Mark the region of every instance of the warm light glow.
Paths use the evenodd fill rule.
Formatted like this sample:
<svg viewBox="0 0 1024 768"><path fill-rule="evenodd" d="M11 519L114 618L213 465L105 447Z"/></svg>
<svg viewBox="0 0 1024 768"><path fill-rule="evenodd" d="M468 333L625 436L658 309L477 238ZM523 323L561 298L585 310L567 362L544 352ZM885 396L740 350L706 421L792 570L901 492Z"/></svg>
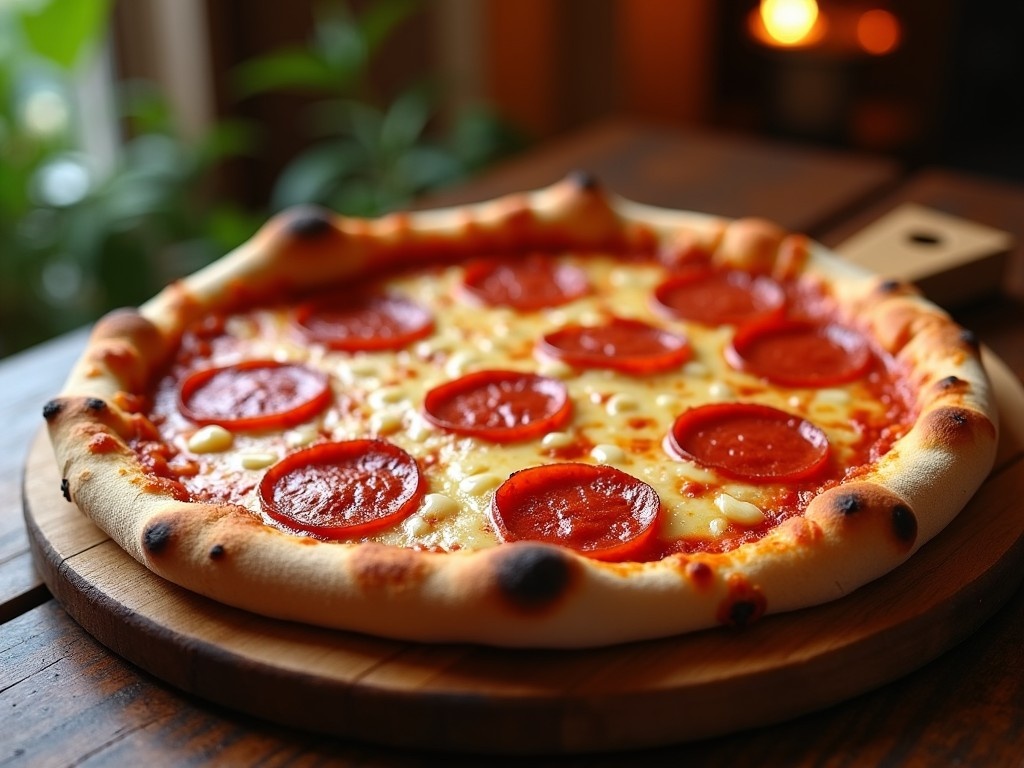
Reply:
<svg viewBox="0 0 1024 768"><path fill-rule="evenodd" d="M874 55L884 55L896 49L899 45L901 34L899 22L893 14L885 10L875 9L863 13L857 21L857 38L864 51Z"/></svg>
<svg viewBox="0 0 1024 768"><path fill-rule="evenodd" d="M811 33L819 14L817 3L813 0L760 0L760 16L765 30L772 39L783 45L795 45L801 43Z"/></svg>

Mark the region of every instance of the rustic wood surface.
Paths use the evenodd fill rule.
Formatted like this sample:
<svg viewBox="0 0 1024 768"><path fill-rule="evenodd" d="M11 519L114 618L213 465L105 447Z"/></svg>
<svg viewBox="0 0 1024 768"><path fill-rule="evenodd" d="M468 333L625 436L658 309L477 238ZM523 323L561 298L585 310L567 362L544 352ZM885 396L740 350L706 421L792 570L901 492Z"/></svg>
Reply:
<svg viewBox="0 0 1024 768"><path fill-rule="evenodd" d="M15 765L168 765L259 764L425 766L482 764L478 758L362 746L358 741L315 736L236 713L177 691L107 650L80 628L48 593L32 569L18 490L28 448L39 427L41 404L57 390L84 341L80 332L0 362L0 575L0 763ZM1009 231L1017 238L1002 294L955 313L1023 379L1024 369L1024 187L934 170L903 178L892 164L790 147L617 123L596 127L532 153L435 201L452 202L542 185L574 168L588 168L616 192L646 202L731 215L764 214L834 245L901 202L916 202ZM745 766L950 765L1022 766L1024 737L1024 592L1018 588L992 618L955 648L908 676L827 710L743 734L632 754L529 760L530 765L676 765L680 764ZM512 758L486 760L487 765L520 764ZM733 162L739 156L756 158L757 162ZM656 152L673 162L658 165Z"/></svg>
<svg viewBox="0 0 1024 768"><path fill-rule="evenodd" d="M537 148L526 158L518 158L488 171L485 175L423 201L423 207L458 204L546 186L577 170L592 173L610 191L636 202L682 210L692 210L731 218L761 216L794 231L818 232L845 218L867 201L892 188L900 176L895 163L873 156L847 154L745 137L633 125L627 122L608 122Z"/></svg>

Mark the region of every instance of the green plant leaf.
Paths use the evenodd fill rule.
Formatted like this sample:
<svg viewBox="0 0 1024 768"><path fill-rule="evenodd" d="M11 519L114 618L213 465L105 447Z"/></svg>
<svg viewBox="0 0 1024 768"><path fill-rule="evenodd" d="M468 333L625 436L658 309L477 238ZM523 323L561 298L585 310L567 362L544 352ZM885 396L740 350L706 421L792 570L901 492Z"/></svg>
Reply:
<svg viewBox="0 0 1024 768"><path fill-rule="evenodd" d="M334 90L337 83L337 74L331 64L315 52L305 49L285 49L242 63L234 72L233 80L238 94L243 97L273 91L293 89L317 93Z"/></svg>
<svg viewBox="0 0 1024 768"><path fill-rule="evenodd" d="M196 150L196 157L199 170L204 171L226 158L239 156L252 152L257 145L257 128L243 120L226 120L214 125L201 140Z"/></svg>
<svg viewBox="0 0 1024 768"><path fill-rule="evenodd" d="M359 19L359 26L368 51L372 54L377 48L392 32L398 25L410 17L420 6L419 0L383 0L368 6Z"/></svg>
<svg viewBox="0 0 1024 768"><path fill-rule="evenodd" d="M106 25L110 6L109 0L49 0L43 3L21 4L20 21L25 37L36 54L49 60L66 70L74 68L85 51L96 43Z"/></svg>
<svg viewBox="0 0 1024 768"><path fill-rule="evenodd" d="M312 147L301 154L288 164L278 178L273 191L272 205L276 211L292 205L310 203L329 204L332 197L339 188L351 183L353 179L367 169L367 158L361 147L353 142L336 141Z"/></svg>
<svg viewBox="0 0 1024 768"><path fill-rule="evenodd" d="M231 204L221 204L213 207L209 212L206 222L205 230L220 255L238 246L254 235L264 221L263 215L254 213Z"/></svg>
<svg viewBox="0 0 1024 768"><path fill-rule="evenodd" d="M374 107L357 101L350 101L345 103L344 114L347 127L351 135L363 148L366 153L372 158L374 163L378 162L381 148L381 133L384 120L384 115Z"/></svg>
<svg viewBox="0 0 1024 768"><path fill-rule="evenodd" d="M132 121L134 130L138 133L172 133L174 122L169 104L154 83L141 80L134 80L121 82L118 87L120 112L126 118Z"/></svg>
<svg viewBox="0 0 1024 768"><path fill-rule="evenodd" d="M431 101L425 89L415 88L406 91L397 97L386 112L380 126L379 144L383 153L387 155L397 155L415 144L425 129L432 112Z"/></svg>
<svg viewBox="0 0 1024 768"><path fill-rule="evenodd" d="M526 148L529 142L525 134L488 107L478 105L462 112L456 121L451 136L450 145L460 158L467 170L472 171L481 168L498 159L512 155Z"/></svg>
<svg viewBox="0 0 1024 768"><path fill-rule="evenodd" d="M321 5L317 8L314 32L313 48L323 60L331 71L336 93L346 94L352 89L361 87L366 77L370 54L361 30L345 5L333 3Z"/></svg>
<svg viewBox="0 0 1024 768"><path fill-rule="evenodd" d="M394 206L391 202L395 199L384 194L379 186L369 181L356 179L340 188L332 197L328 203L330 207L343 215L361 217L373 217L381 215Z"/></svg>
<svg viewBox="0 0 1024 768"><path fill-rule="evenodd" d="M463 167L456 156L448 151L439 147L419 145L412 148L399 158L395 169L399 184L411 195L427 189L439 187L457 181L463 174Z"/></svg>

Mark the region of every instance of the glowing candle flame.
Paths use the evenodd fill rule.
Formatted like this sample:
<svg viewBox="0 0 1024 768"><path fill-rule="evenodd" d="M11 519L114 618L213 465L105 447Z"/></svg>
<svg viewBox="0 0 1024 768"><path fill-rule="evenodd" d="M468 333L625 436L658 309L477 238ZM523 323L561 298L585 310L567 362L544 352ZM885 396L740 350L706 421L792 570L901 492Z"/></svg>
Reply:
<svg viewBox="0 0 1024 768"><path fill-rule="evenodd" d="M819 16L818 6L815 0L760 0L760 16L765 30L772 39L781 45L795 45L804 41L812 31Z"/></svg>

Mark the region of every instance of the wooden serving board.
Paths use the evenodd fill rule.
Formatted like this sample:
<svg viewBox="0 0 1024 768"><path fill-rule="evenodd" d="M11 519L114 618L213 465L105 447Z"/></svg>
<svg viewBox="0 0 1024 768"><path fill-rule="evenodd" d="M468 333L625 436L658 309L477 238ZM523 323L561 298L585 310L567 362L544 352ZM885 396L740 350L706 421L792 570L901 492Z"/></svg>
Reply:
<svg viewBox="0 0 1024 768"><path fill-rule="evenodd" d="M36 563L52 593L84 628L113 651L174 686L211 701L288 726L394 746L457 751L520 753L591 752L645 747L711 736L777 722L853 697L918 668L961 641L999 608L1021 582L1024 558L1024 387L1002 362L989 355L986 361L1001 406L1002 436L995 471L953 524L895 572L834 603L763 620L743 631L715 630L674 638L585 651L515 651L460 645L435 646L385 640L268 619L217 604L170 584L141 567L60 495L60 478L44 435L32 445L25 474L25 514Z"/></svg>

